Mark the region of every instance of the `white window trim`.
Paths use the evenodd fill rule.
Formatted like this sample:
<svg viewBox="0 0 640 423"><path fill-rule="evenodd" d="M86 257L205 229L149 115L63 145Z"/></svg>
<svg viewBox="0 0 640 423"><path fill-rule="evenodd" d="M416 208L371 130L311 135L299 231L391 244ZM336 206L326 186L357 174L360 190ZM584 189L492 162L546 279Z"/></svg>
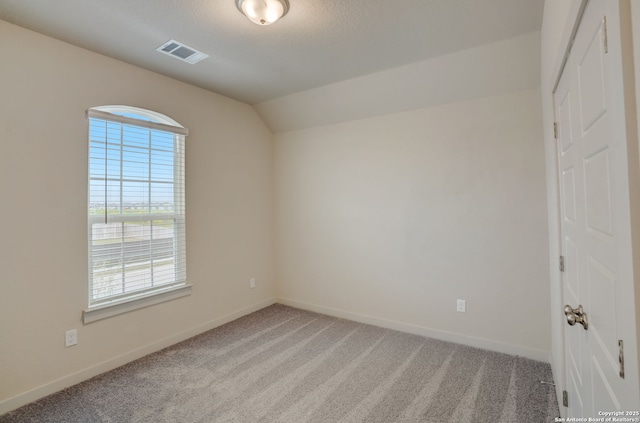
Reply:
<svg viewBox="0 0 640 423"><path fill-rule="evenodd" d="M186 137L189 133L188 129L183 127L174 121L175 125L149 121L149 122L123 116L100 110L101 108L87 109L86 116L88 118L94 118L127 124L170 132L185 136ZM141 114L142 110L134 108L122 106L114 106L126 113L127 112ZM149 113L144 113L150 117L156 117ZM163 120L172 121L166 117L162 117ZM113 109L115 107L109 107Z"/></svg>
<svg viewBox="0 0 640 423"><path fill-rule="evenodd" d="M83 311L83 323L86 324L151 306L187 296L191 295L192 284L188 284L158 290L145 293L135 297L130 297L124 300L116 301L89 308Z"/></svg>
<svg viewBox="0 0 640 423"><path fill-rule="evenodd" d="M83 325L104 319L191 295L192 285L183 282L177 285L162 286L152 290L146 291L123 298L118 298L88 307L83 312ZM190 131L167 116L148 110L127 106L102 106L88 109L86 113L86 119L95 118L107 120L165 131L186 137ZM129 112L166 122L166 123L142 121L111 113L105 110L120 112Z"/></svg>

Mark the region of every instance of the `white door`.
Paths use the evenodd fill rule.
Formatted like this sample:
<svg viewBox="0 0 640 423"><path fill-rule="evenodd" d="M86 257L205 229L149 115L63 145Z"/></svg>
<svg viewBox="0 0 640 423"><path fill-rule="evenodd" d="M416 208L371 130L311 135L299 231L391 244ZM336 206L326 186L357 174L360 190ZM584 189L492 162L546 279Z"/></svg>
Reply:
<svg viewBox="0 0 640 423"><path fill-rule="evenodd" d="M565 304L569 305L566 319L573 319L576 325L565 324L565 365L570 417L602 417L598 413L618 410L633 412L639 409L638 377L637 370L633 274L633 261L631 253L631 235L627 138L624 124L619 27L619 11L614 1L591 0L587 4L575 35L575 39L554 96L557 125L562 251L564 257L563 294ZM620 345L624 348L627 371L623 378L621 374ZM610 36L613 30L618 31L618 38Z"/></svg>

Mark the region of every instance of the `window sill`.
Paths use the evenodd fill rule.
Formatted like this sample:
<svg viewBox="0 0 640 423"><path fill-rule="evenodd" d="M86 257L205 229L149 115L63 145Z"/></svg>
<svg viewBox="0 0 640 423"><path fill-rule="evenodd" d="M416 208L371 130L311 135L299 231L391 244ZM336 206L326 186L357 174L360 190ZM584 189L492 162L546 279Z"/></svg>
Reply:
<svg viewBox="0 0 640 423"><path fill-rule="evenodd" d="M91 307L83 311L83 323L86 324L125 313L187 296L191 294L191 289L193 285L183 285L181 286L146 294L141 296L113 303Z"/></svg>

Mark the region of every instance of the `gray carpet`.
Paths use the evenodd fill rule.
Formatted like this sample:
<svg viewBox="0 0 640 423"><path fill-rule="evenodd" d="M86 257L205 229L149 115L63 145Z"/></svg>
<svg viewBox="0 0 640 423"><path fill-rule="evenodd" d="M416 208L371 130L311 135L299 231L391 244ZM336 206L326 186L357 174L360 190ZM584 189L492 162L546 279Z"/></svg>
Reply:
<svg viewBox="0 0 640 423"><path fill-rule="evenodd" d="M552 386L540 384L540 380L552 380L550 366L545 363L389 330L279 305L274 305L45 398L0 417L0 422L278 422L457 422L524 422L552 422L559 414Z"/></svg>

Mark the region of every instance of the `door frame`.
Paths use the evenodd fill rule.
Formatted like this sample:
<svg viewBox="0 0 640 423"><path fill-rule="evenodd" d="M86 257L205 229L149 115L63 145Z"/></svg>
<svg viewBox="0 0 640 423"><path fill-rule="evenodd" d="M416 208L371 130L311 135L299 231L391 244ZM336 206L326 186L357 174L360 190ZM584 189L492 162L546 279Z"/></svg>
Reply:
<svg viewBox="0 0 640 423"><path fill-rule="evenodd" d="M636 108L636 90L634 76L633 54L628 55L622 54L622 80L624 109L614 111L622 114L626 124L624 130L626 134L629 172L629 187L631 223L631 239L634 274L634 313L633 318L635 322L635 339L625 342L625 367L629 377L633 377L637 388L639 383L640 351L640 197L640 148L638 140L638 118ZM572 2L565 24L551 75L554 76L549 87L543 87L550 95L553 112L553 122L557 121L556 112L555 93L571 50L572 44L588 3L595 0L577 0ZM561 324L561 339L552 339L552 350L560 351L562 358L561 362L553 362L553 352L551 358L556 386L556 395L562 417L566 417L567 409L562 405L563 391L567 389L567 356L565 348L565 341L567 325L564 320L558 321L558 311L552 308L551 313L552 325ZM559 160L557 139L554 138L553 175L555 192L553 222L557 230L550 242L555 243L555 251L562 252L562 237ZM613 27L622 28L619 35L621 47L630 52L632 48L631 7L629 0L618 0L619 14L620 20ZM552 282L559 283L560 303L564 305L563 278L559 271L557 262L552 258L550 269L558 269L558 279L552 278ZM629 13L628 23L622 19L623 10ZM632 348L627 356L627 345L632 342ZM552 307L557 307L557 301L552 301ZM554 341L561 344L554 346Z"/></svg>
<svg viewBox="0 0 640 423"><path fill-rule="evenodd" d="M553 241L555 245L555 250L559 253L555 256L556 261L552 260L550 264L550 269L556 269L558 278L551 281L558 283L559 301L552 302L551 319L552 325L560 325L561 339L552 339L552 351L554 347L554 341L558 343L555 348L560 351L562 360L554 362L552 353L552 367L555 384L556 395L561 417L567 417L567 408L563 406L563 392L567 387L567 364L565 346L565 338L566 324L557 319L561 316L558 311L565 303L562 276L559 270L559 257L562 253L562 236L559 163L558 150L558 140L553 136L553 174L555 193L555 202L554 225L557 229ZM579 0L572 3L565 23L561 40L558 49L552 73L553 77L551 85L547 89L550 94L551 104L553 110L553 119L552 124L557 121L555 93L570 53L570 49L586 7L588 0Z"/></svg>

